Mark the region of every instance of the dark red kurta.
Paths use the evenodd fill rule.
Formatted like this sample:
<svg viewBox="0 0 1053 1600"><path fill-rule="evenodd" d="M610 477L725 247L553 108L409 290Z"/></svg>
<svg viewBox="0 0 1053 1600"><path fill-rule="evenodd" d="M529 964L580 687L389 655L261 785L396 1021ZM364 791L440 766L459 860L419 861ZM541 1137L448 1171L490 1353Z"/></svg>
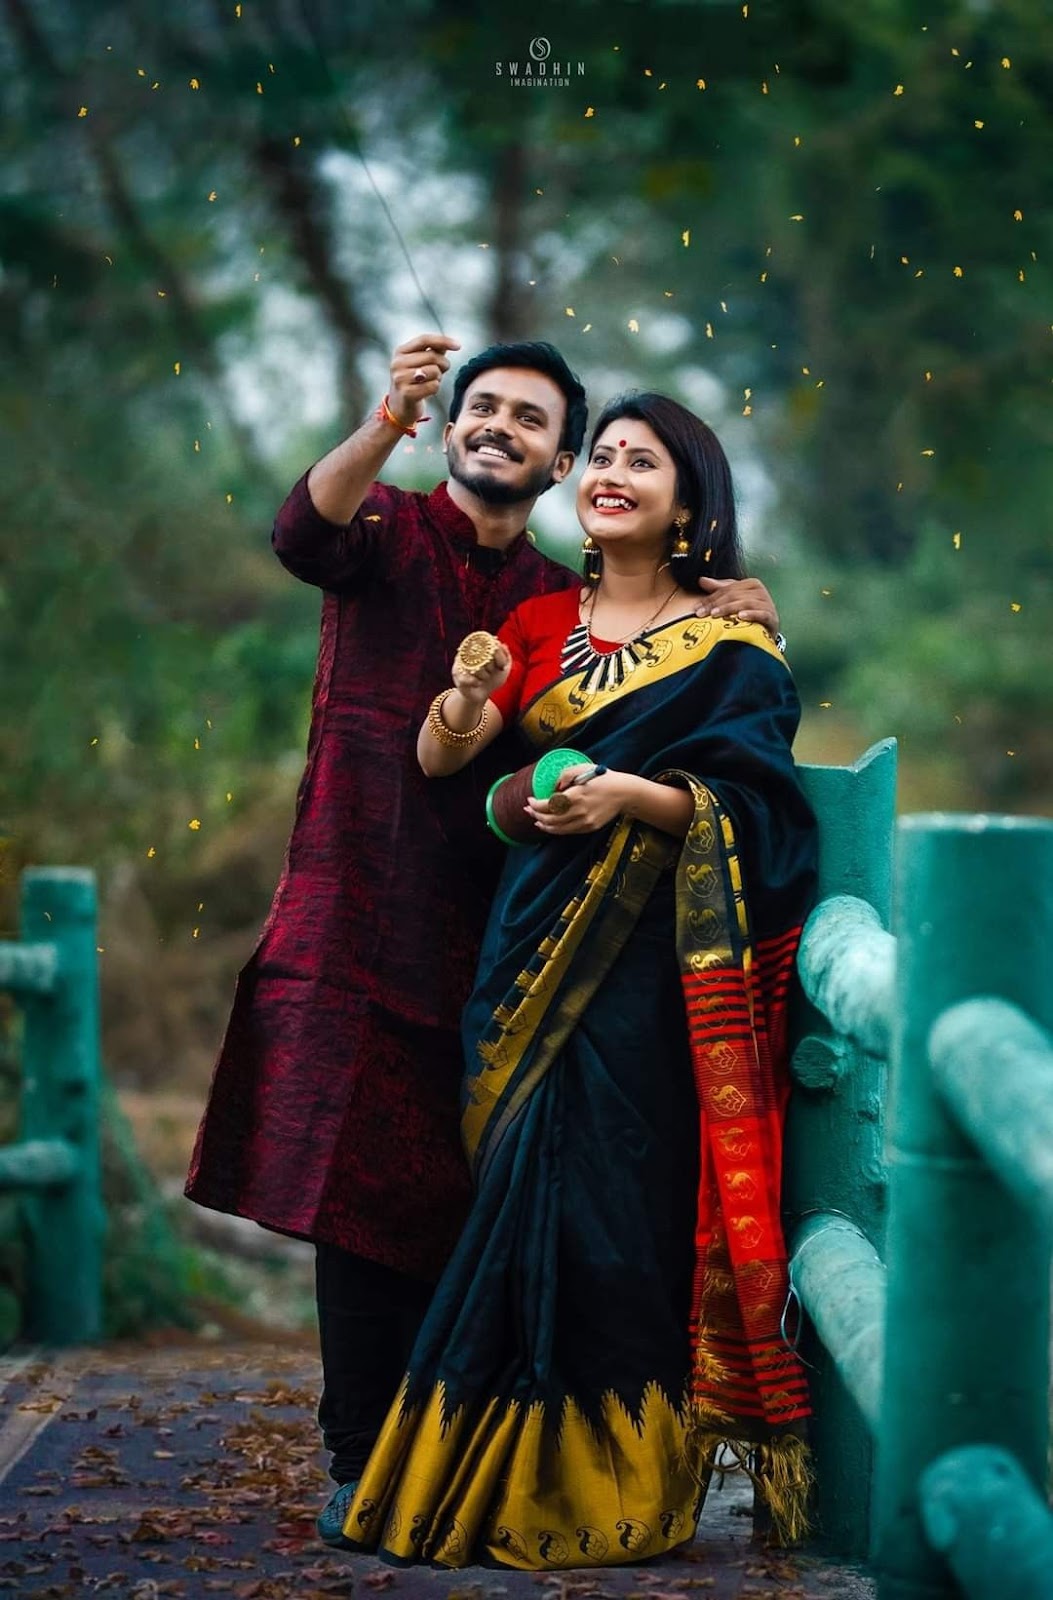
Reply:
<svg viewBox="0 0 1053 1600"><path fill-rule="evenodd" d="M483 799L490 780L522 759L497 743L457 777L428 781L415 760L416 735L431 698L448 683L453 654L463 635L479 627L495 631L521 599L577 583L573 573L540 555L523 536L503 554L477 545L474 527L441 485L428 496L376 483L355 519L344 528L329 523L313 508L304 477L277 514L273 546L288 570L325 590L307 757L285 864L260 941L239 980L185 1192L200 1204L246 1216L277 1230L335 1244L420 1277L437 1276L462 1222L470 1191L459 1136L460 1012L468 991L502 854L483 825Z"/></svg>

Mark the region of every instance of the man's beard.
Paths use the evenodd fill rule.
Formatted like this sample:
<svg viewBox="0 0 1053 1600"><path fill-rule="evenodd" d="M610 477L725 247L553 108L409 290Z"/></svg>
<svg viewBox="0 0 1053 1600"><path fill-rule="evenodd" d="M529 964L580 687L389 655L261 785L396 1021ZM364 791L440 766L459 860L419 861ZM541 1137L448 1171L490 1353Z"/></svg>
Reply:
<svg viewBox="0 0 1053 1600"><path fill-rule="evenodd" d="M492 506L504 506L533 501L551 485L554 462L536 469L529 477L515 484L491 478L484 463L477 463L473 458L475 453L463 450L451 440L447 448L448 475L478 497L485 504Z"/></svg>

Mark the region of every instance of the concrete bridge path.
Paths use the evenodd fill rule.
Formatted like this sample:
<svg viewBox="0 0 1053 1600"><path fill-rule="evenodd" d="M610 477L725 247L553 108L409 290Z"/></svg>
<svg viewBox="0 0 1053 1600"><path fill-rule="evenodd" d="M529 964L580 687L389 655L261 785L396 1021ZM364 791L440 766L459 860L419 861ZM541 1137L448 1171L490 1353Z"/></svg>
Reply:
<svg viewBox="0 0 1053 1600"><path fill-rule="evenodd" d="M62 1600L97 1594L120 1600L316 1600L391 1590L390 1600L718 1600L873 1600L873 1583L856 1571L800 1554L769 1552L751 1542L750 1487L731 1477L709 1496L695 1545L685 1554L640 1567L532 1574L473 1568L458 1572L391 1569L374 1559L328 1551L316 1541L312 1522L328 1488L314 1418L319 1379L317 1362L305 1346L196 1343L158 1348L108 1348L63 1354L15 1353L0 1361L0 1600L7 1594Z"/></svg>

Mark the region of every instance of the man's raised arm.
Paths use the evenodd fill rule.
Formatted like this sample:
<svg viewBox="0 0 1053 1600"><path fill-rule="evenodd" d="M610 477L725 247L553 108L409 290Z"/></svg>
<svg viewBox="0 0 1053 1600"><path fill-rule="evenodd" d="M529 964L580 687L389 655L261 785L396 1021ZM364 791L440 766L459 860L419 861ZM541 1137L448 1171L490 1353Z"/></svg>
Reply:
<svg viewBox="0 0 1053 1600"><path fill-rule="evenodd" d="M435 394L449 365L446 352L460 348L459 342L439 333L424 333L397 347L390 366L391 380L388 394L375 413L344 441L318 462L308 474L308 487L313 504L323 518L338 525L349 523L360 507L374 479L403 435L413 435L427 400Z"/></svg>
<svg viewBox="0 0 1053 1600"><path fill-rule="evenodd" d="M440 333L424 333L404 343L392 355L390 390L376 410L354 433L322 458L295 487L279 511L271 542L281 562L301 580L332 588L353 579L369 552L352 524L382 467L403 435L413 436L427 400L435 394L449 365L446 352L459 348L459 343Z"/></svg>

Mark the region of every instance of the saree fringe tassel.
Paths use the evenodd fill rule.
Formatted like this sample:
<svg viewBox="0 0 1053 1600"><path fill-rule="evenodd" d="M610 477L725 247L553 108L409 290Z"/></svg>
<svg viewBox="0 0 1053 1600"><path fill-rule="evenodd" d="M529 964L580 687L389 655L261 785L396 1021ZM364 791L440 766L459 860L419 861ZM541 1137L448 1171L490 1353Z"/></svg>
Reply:
<svg viewBox="0 0 1053 1600"><path fill-rule="evenodd" d="M714 1473L746 1472L771 1519L768 1544L785 1548L801 1543L812 1530L810 1510L814 1483L811 1448L796 1434L784 1434L760 1444L735 1439L725 1428L714 1430L714 1417L702 1416L691 1425L685 1439L686 1462L704 1501Z"/></svg>

